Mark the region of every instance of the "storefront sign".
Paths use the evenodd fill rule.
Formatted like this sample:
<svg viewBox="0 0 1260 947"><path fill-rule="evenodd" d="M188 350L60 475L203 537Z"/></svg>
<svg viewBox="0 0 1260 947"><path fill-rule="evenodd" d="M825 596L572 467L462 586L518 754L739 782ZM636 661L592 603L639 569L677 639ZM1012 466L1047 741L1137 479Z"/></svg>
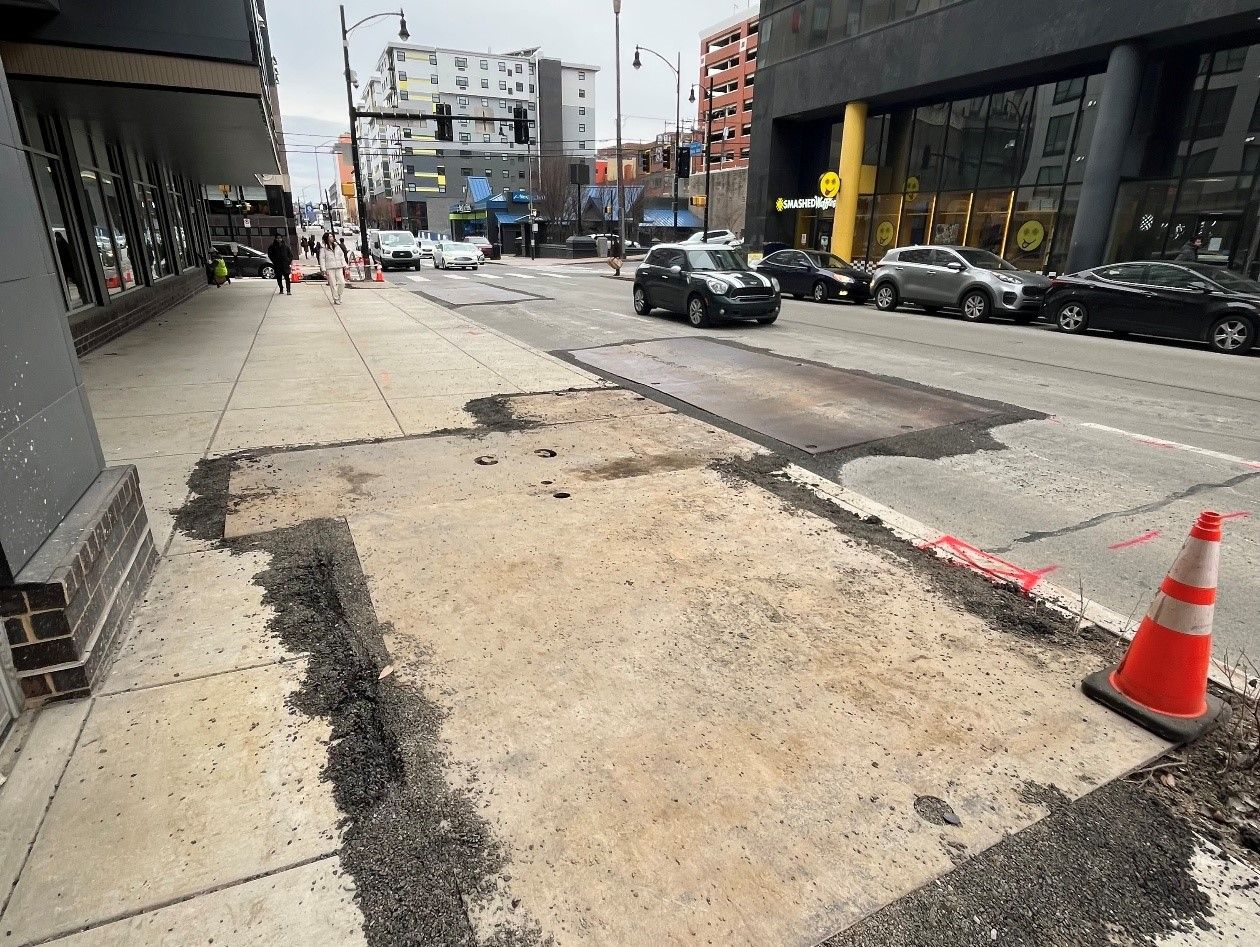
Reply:
<svg viewBox="0 0 1260 947"><path fill-rule="evenodd" d="M838 194L840 186L840 179L838 173L834 171L827 171L819 178L819 192L825 198L836 198Z"/></svg>
<svg viewBox="0 0 1260 947"><path fill-rule="evenodd" d="M881 246L887 247L892 243L895 233L895 229L892 222L887 220L880 223L877 228L876 235L877 242Z"/></svg>
<svg viewBox="0 0 1260 947"><path fill-rule="evenodd" d="M819 196L800 198L778 198L775 203L776 209L780 212L787 210L815 209L822 210L833 210L836 206L836 200L832 198Z"/></svg>
<svg viewBox="0 0 1260 947"><path fill-rule="evenodd" d="M1045 237L1044 227L1038 220L1029 220L1020 227L1017 233L1017 244L1022 251L1027 252L1033 251L1040 247Z"/></svg>

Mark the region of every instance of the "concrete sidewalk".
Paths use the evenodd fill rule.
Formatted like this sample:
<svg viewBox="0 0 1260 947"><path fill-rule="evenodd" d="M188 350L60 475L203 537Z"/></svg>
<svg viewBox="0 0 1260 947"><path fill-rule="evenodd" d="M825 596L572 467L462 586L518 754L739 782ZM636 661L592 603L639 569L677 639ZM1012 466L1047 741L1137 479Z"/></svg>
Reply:
<svg viewBox="0 0 1260 947"><path fill-rule="evenodd" d="M164 559L99 695L30 718L0 794L0 926L7 944L496 944L815 944L972 865L991 899L1041 866L1005 852L1027 829L1162 752L1167 746L1080 696L1079 678L1102 663L1107 643L838 509L768 451L514 342L391 284L354 287L336 309L319 282L279 298L270 284L243 281L202 295L84 361L107 457L136 464ZM1121 834L1116 889L1099 902L1136 898L1143 908L1121 934L1168 935L1209 918L1223 940L1255 921L1230 895L1200 892L1201 873L1241 885L1246 876L1205 870L1173 817ZM1086 835L1128 819L1125 799L1102 804ZM1149 835L1179 843L1164 862L1148 851ZM1123 890L1131 865L1145 866L1141 889ZM1079 878L1043 878L1047 899ZM868 943L956 943L895 937ZM1065 849L1092 870L1092 853Z"/></svg>

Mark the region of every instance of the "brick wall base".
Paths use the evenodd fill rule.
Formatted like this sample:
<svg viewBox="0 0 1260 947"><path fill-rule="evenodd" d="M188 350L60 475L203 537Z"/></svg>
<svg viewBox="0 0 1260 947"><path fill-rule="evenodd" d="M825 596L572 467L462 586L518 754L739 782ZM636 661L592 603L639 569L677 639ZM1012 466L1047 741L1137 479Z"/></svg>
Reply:
<svg viewBox="0 0 1260 947"><path fill-rule="evenodd" d="M135 466L107 467L18 576L15 585L0 585L0 611L14 666L28 707L52 699L85 696L99 680L121 630L146 586L158 559L143 505Z"/></svg>
<svg viewBox="0 0 1260 947"><path fill-rule="evenodd" d="M204 268L199 266L158 282L152 286L136 288L113 299L108 304L71 315L71 329L78 355L82 356L184 301L208 286Z"/></svg>

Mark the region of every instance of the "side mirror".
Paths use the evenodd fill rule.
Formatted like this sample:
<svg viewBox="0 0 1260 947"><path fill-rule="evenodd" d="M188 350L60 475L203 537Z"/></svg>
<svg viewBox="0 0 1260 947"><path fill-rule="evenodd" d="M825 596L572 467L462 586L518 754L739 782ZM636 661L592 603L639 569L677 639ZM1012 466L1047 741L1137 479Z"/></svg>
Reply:
<svg viewBox="0 0 1260 947"><path fill-rule="evenodd" d="M682 273L682 269L681 265L675 264L669 268L670 273L677 275Z"/></svg>
<svg viewBox="0 0 1260 947"><path fill-rule="evenodd" d="M954 272L962 272L964 268L962 264L956 261L946 263L946 268Z"/></svg>

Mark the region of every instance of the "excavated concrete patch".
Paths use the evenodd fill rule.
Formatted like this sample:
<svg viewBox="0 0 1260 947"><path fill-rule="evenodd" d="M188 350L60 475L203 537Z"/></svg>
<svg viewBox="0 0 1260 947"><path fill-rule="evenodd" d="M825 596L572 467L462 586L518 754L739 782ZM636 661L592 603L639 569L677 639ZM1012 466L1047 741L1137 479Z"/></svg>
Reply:
<svg viewBox="0 0 1260 947"><path fill-rule="evenodd" d="M1027 792L1030 780L1074 799L1160 752L1165 745L1081 697L1078 680L1098 662L1086 647L1012 634L1007 624L975 616L904 557L853 538L831 522L713 467L759 453L748 443L673 414L624 417L503 432L276 453L233 470L226 530L237 537L327 516L346 517L393 663L392 681L440 714L440 728L399 729L400 754L440 752L450 791L475 803L509 860L500 882L465 900L477 939L492 943L504 917L522 913L562 944L681 943L813 945L1044 816L1043 797ZM957 819L925 820L914 804L930 795Z"/></svg>

